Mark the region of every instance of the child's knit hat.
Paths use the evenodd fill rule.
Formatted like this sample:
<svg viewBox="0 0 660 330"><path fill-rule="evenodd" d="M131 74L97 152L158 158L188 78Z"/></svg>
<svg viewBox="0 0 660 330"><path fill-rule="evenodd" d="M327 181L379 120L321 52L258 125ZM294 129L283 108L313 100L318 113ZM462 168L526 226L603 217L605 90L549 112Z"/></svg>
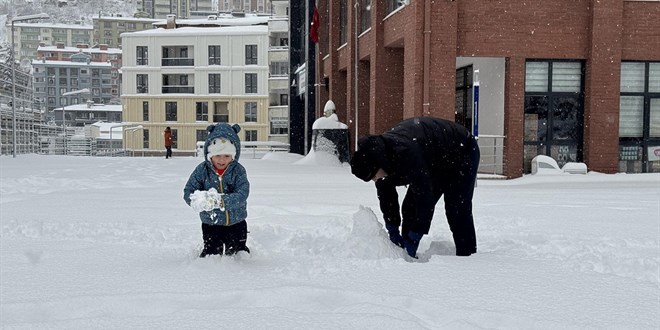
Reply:
<svg viewBox="0 0 660 330"><path fill-rule="evenodd" d="M236 155L236 148L233 143L229 140L225 138L217 138L209 142L208 148L207 159L210 161L213 156L218 155L231 155L233 159Z"/></svg>

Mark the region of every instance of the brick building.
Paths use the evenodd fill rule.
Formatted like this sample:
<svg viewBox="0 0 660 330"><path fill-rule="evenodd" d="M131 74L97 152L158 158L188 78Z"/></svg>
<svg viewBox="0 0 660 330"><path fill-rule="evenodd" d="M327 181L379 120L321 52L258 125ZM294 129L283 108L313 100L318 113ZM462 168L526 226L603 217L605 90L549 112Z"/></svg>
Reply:
<svg viewBox="0 0 660 330"><path fill-rule="evenodd" d="M543 154L553 157L561 164L572 161L585 162L590 170L607 173L624 172L660 172L660 96L660 1L588 0L563 1L531 0L520 1L446 0L362 0L334 1L322 0L317 2L320 16L319 41L317 48L317 108L330 98L335 102L340 120L349 123L352 137L381 133L403 119L415 116L437 116L472 126L472 92L476 80L481 84L478 116L482 162L489 158L495 164L493 171L512 179L529 171L531 158Z"/></svg>

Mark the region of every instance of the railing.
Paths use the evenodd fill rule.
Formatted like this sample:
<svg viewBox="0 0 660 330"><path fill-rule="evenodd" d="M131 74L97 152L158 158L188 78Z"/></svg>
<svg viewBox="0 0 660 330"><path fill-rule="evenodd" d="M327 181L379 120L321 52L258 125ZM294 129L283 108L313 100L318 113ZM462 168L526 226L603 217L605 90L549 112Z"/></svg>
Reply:
<svg viewBox="0 0 660 330"><path fill-rule="evenodd" d="M503 161L504 157L503 153L505 136L499 135L479 135L478 140L478 144L480 149L481 157L478 173L489 173L499 175L503 175Z"/></svg>
<svg viewBox="0 0 660 330"><path fill-rule="evenodd" d="M194 66L194 59L190 58L163 58L162 61L162 66Z"/></svg>
<svg viewBox="0 0 660 330"><path fill-rule="evenodd" d="M289 151L290 145L286 143L278 141L242 141L241 144L241 156L249 155L251 150L252 158L257 158L257 152L261 157L265 153L270 152L274 152L278 151L287 152Z"/></svg>
<svg viewBox="0 0 660 330"><path fill-rule="evenodd" d="M186 94L194 94L194 86L163 86L162 89L162 93L165 94L177 93Z"/></svg>

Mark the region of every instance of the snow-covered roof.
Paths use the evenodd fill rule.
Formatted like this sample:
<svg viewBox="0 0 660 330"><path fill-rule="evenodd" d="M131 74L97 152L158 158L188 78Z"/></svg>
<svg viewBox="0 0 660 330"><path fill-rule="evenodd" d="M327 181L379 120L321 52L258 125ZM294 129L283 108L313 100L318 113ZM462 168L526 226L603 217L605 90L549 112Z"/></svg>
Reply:
<svg viewBox="0 0 660 330"><path fill-rule="evenodd" d="M110 139L110 132L112 129L112 140L122 140L123 130L123 124L116 122L104 122L100 121L92 124L91 125L99 128L99 136L96 138L103 139Z"/></svg>
<svg viewBox="0 0 660 330"><path fill-rule="evenodd" d="M185 19L176 19L175 21L176 25L186 27L184 26L206 25L229 26L248 26L253 25L266 24L269 20L269 16L260 16L252 15L244 17L236 17L229 15L221 15L214 19L207 18ZM155 26L165 26L167 23L166 19L152 24Z"/></svg>
<svg viewBox="0 0 660 330"><path fill-rule="evenodd" d="M190 36L209 35L213 36L222 35L260 35L268 33L268 26L229 26L227 27L208 27L204 28L196 27L184 27L173 29L167 29L161 28L150 30L146 30L121 34L122 38L129 37L158 36L170 36L174 35L183 36Z"/></svg>
<svg viewBox="0 0 660 330"><path fill-rule="evenodd" d="M26 27L45 28L68 29L76 29L89 30L93 30L93 26L91 25L64 24L60 23L14 23L14 27Z"/></svg>
<svg viewBox="0 0 660 330"><path fill-rule="evenodd" d="M60 61L48 60L38 60L34 59L36 60L32 60L32 65L40 65L38 64L53 66L64 66L71 67L69 66L90 67L112 67L112 64L108 62L93 62L88 63L84 62Z"/></svg>
<svg viewBox="0 0 660 330"><path fill-rule="evenodd" d="M107 48L107 50L102 50L99 48L85 48L71 47L67 46L62 48L58 48L57 46L39 46L37 51L48 51L71 52L93 53L97 53L121 54L122 50L118 48Z"/></svg>
<svg viewBox="0 0 660 330"><path fill-rule="evenodd" d="M162 19L143 18L129 17L118 17L102 16L100 17L97 15L92 18L95 19L100 19L108 21L125 21L141 23L158 22L162 21Z"/></svg>
<svg viewBox="0 0 660 330"><path fill-rule="evenodd" d="M122 112L122 106L120 105L93 104L90 108L84 103L81 104L69 105L64 107L66 112L73 111L97 111L118 112ZM62 107L58 108L55 108L54 111L61 111Z"/></svg>

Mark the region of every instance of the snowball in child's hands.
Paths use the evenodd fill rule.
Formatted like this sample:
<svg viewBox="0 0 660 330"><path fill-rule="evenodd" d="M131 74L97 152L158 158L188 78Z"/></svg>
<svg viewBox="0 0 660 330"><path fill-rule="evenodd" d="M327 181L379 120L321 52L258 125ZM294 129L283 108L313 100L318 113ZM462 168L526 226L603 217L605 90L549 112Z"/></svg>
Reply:
<svg viewBox="0 0 660 330"><path fill-rule="evenodd" d="M190 195L191 202L190 204L191 208L197 212L210 211L217 208L224 211L224 204L222 201L222 194L218 193L216 189L212 188L207 191L202 191L198 190L194 192Z"/></svg>

